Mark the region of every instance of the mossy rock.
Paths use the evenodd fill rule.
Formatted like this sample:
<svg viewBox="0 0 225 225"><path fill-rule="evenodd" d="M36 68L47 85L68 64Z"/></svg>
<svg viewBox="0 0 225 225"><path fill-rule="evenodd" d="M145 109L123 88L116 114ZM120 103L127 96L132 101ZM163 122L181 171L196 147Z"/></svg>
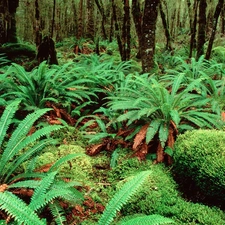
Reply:
<svg viewBox="0 0 225 225"><path fill-rule="evenodd" d="M196 198L190 200L198 201L202 201L212 205L215 204L224 208L225 206L225 175L225 132L216 130L195 130L193 131L189 131L179 136L175 144L174 148L174 152L173 159L174 157L173 170L176 178L183 188L183 189L186 193L190 192L188 196L196 196ZM185 186L187 190L184 190Z"/></svg>

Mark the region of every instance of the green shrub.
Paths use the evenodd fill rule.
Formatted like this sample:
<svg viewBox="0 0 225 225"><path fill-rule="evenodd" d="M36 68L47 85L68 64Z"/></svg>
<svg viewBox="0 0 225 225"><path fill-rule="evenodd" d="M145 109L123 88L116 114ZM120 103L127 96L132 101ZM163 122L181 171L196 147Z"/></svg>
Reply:
<svg viewBox="0 0 225 225"><path fill-rule="evenodd" d="M197 190L200 195L200 199L205 199L208 203L219 204L224 206L225 194L225 179L224 175L225 167L225 135L224 131L210 130L194 130L179 136L175 144L174 149L174 171L178 179L180 178L182 183L187 184L189 183L189 187L195 187L195 189L191 188L190 191Z"/></svg>
<svg viewBox="0 0 225 225"><path fill-rule="evenodd" d="M215 224L215 220L219 224L224 224L225 215L222 211L217 208L211 208L207 206L201 204L197 204L190 202L185 201L181 196L177 189L177 185L173 179L170 171L162 164L158 164L154 165L149 161L141 163L136 159L128 159L130 160L125 160L114 169L110 172L112 177L116 177L117 181L116 185L119 189L121 187L126 179L123 177L131 176L132 173L135 174L142 170L152 167L152 173L139 190L137 195L133 196L127 205L123 206L121 213L121 217L128 216L135 214L133 213L150 215L155 214L161 215L165 217L173 219L176 223L174 224L197 224L208 225ZM120 170L122 170L119 175L118 174Z"/></svg>

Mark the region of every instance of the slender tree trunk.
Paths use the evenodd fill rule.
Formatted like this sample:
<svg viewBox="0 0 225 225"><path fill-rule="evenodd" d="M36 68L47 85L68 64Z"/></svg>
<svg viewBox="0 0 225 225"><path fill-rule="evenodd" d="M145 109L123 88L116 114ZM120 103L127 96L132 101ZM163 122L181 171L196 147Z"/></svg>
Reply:
<svg viewBox="0 0 225 225"><path fill-rule="evenodd" d="M138 38L138 46L139 50L138 48L137 58L141 59L141 47L142 31L142 22L143 16L140 8L140 4L138 0L133 0L132 3L132 14L135 27L137 36Z"/></svg>
<svg viewBox="0 0 225 225"><path fill-rule="evenodd" d="M86 36L92 40L94 41L95 32L93 31L95 31L94 24L94 1L92 0L87 0L87 32Z"/></svg>
<svg viewBox="0 0 225 225"><path fill-rule="evenodd" d="M7 1L3 0L0 0L0 44L6 43L7 39L7 31L6 26L7 28L6 21L6 14L8 11L8 6Z"/></svg>
<svg viewBox="0 0 225 225"><path fill-rule="evenodd" d="M16 10L19 4L19 0L8 0L8 10L10 17L9 26L7 32L7 42L17 42L16 29L16 20L15 18Z"/></svg>
<svg viewBox="0 0 225 225"><path fill-rule="evenodd" d="M155 38L156 26L158 11L158 6L160 2L160 0L145 0L145 4L142 27L142 39L141 43L142 49L141 53L142 67L143 73L148 72L154 67L154 63L155 43Z"/></svg>
<svg viewBox="0 0 225 225"><path fill-rule="evenodd" d="M42 36L40 30L40 16L39 7L38 0L35 0L35 16L36 22L35 20L36 24L35 22L36 26L35 27L35 40L36 46L39 46L42 40Z"/></svg>
<svg viewBox="0 0 225 225"><path fill-rule="evenodd" d="M102 30L103 37L106 41L107 40L107 36L105 28L106 18L106 17L103 6L102 7L102 2L98 2L101 0L95 0L95 2L97 6L102 17L102 19L101 23L102 27L101 26Z"/></svg>
<svg viewBox="0 0 225 225"><path fill-rule="evenodd" d="M170 33L169 31L167 22L165 14L162 8L162 4L160 1L159 6L159 8L162 21L165 33L165 34L167 41L166 46L166 50L172 51L171 38Z"/></svg>
<svg viewBox="0 0 225 225"><path fill-rule="evenodd" d="M124 16L123 20L122 37L122 60L125 61L130 59L130 26L130 11L129 0L124 0Z"/></svg>
<svg viewBox="0 0 225 225"><path fill-rule="evenodd" d="M83 24L84 26L83 19L83 0L80 0L79 5L79 10L78 15L79 13L78 24L78 28L77 39L80 39L83 35Z"/></svg>
<svg viewBox="0 0 225 225"><path fill-rule="evenodd" d="M224 1L225 0L218 0L218 4L217 4L213 19L213 23L212 32L210 37L208 46L205 58L208 60L210 59L210 57L211 53L214 40L216 32L217 25L219 16L223 7Z"/></svg>
<svg viewBox="0 0 225 225"><path fill-rule="evenodd" d="M205 35L206 29L206 13L207 5L206 0L200 0L199 7L199 13L198 30L198 34L197 49L197 53L196 57L198 60L200 56L204 54L204 48L206 33Z"/></svg>
<svg viewBox="0 0 225 225"><path fill-rule="evenodd" d="M113 16L115 27L116 36L118 45L121 58L122 59L123 52L123 48L121 39L119 33L119 25L117 20L116 7L114 0L112 0L112 4Z"/></svg>
<svg viewBox="0 0 225 225"><path fill-rule="evenodd" d="M190 49L189 58L193 57L192 56L192 52L195 47L196 49L196 34L197 20L198 4L198 0L195 0L193 10L194 8L194 16L193 23L192 20L190 20L190 24L192 21L191 27L190 26L191 30L191 34L190 45Z"/></svg>
<svg viewBox="0 0 225 225"><path fill-rule="evenodd" d="M53 3L52 19L51 30L50 37L53 38L54 27L55 21L55 12L56 4L56 0L54 0Z"/></svg>

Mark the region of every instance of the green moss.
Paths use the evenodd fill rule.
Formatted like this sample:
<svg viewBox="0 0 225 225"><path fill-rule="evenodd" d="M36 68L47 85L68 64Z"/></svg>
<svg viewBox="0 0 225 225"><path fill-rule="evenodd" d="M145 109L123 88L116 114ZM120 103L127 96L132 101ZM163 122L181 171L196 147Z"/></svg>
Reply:
<svg viewBox="0 0 225 225"><path fill-rule="evenodd" d="M206 202L218 204L224 206L225 194L225 178L224 174L225 168L225 135L224 131L210 130L194 130L196 131L191 131L179 136L175 144L174 151L174 164L173 168L177 178L182 182L186 184L188 183L192 185L199 192L201 199L206 198ZM192 187L189 191L195 191Z"/></svg>

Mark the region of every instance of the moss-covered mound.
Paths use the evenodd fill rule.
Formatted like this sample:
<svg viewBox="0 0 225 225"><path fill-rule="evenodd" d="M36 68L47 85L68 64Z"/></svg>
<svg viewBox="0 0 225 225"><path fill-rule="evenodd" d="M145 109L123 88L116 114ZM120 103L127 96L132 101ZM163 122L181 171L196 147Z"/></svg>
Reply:
<svg viewBox="0 0 225 225"><path fill-rule="evenodd" d="M176 179L182 184L183 190L186 189L187 196L188 196L193 200L199 201L200 200L212 205L217 205L224 208L225 206L225 137L225 131L209 130L193 130L179 136L175 144L174 149L174 159L173 170L175 174Z"/></svg>

